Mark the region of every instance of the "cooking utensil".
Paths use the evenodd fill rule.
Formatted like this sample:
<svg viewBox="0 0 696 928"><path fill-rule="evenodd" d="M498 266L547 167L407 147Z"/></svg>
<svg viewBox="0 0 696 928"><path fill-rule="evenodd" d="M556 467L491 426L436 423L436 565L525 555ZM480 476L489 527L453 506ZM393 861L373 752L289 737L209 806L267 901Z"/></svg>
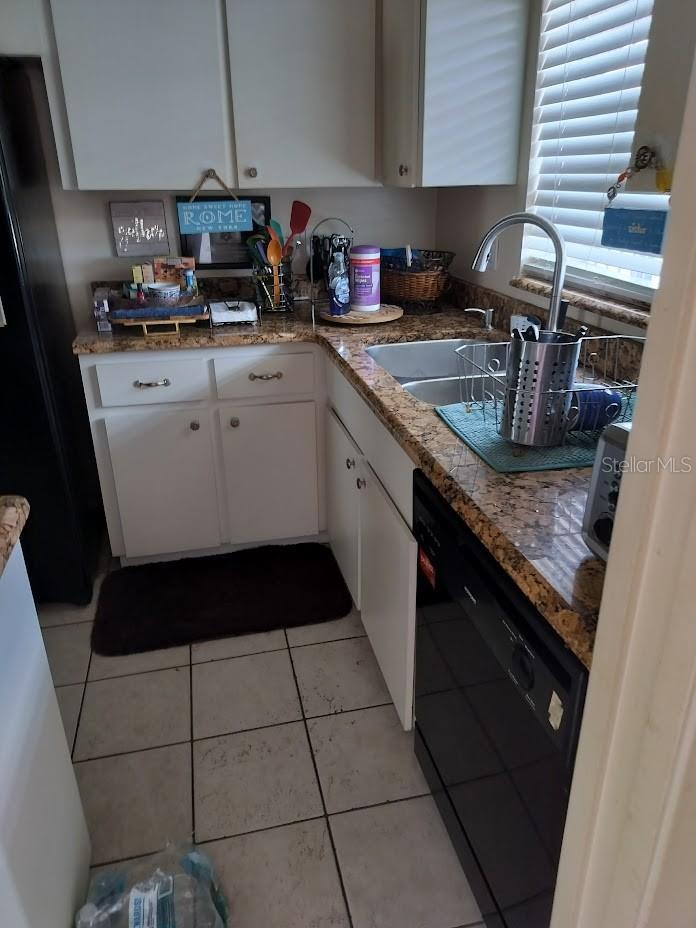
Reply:
<svg viewBox="0 0 696 928"><path fill-rule="evenodd" d="M293 238L305 231L311 214L311 209L305 202L294 200L291 207L290 224L290 230L284 247L287 249Z"/></svg>
<svg viewBox="0 0 696 928"><path fill-rule="evenodd" d="M260 257L262 266L264 266L268 264L267 254L262 241L257 241L255 246L257 251L257 253Z"/></svg>
<svg viewBox="0 0 696 928"><path fill-rule="evenodd" d="M278 221L274 219L270 219L267 229L271 238L276 238L279 242L282 249L284 242L282 227Z"/></svg>
<svg viewBox="0 0 696 928"><path fill-rule="evenodd" d="M307 265L306 273L308 278L314 281L318 281L322 278L323 270L321 250L321 238L318 236L313 236L310 243L310 256Z"/></svg>
<svg viewBox="0 0 696 928"><path fill-rule="evenodd" d="M280 242L277 238L272 238L269 242L266 251L268 262L273 268L273 283L274 305L280 304L280 290L279 269L282 259L282 248Z"/></svg>

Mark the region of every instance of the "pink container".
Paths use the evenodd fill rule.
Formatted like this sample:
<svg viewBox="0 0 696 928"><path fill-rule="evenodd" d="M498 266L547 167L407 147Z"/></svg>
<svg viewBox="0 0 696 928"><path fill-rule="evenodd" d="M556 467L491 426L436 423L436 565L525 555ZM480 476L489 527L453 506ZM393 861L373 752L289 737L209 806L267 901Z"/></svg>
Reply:
<svg viewBox="0 0 696 928"><path fill-rule="evenodd" d="M379 247L368 245L354 246L350 249L350 300L351 310L370 312L380 310L380 251Z"/></svg>

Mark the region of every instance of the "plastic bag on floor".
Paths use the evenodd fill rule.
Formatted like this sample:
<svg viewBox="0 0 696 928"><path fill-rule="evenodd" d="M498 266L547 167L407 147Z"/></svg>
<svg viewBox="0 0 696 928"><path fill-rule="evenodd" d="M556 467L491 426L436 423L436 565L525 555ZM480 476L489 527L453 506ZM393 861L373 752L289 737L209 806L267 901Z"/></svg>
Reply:
<svg viewBox="0 0 696 928"><path fill-rule="evenodd" d="M211 862L205 854L194 848L169 848L162 852L129 865L101 870L91 880L87 900L75 917L75 928L227 928L229 911L226 899L219 885Z"/></svg>

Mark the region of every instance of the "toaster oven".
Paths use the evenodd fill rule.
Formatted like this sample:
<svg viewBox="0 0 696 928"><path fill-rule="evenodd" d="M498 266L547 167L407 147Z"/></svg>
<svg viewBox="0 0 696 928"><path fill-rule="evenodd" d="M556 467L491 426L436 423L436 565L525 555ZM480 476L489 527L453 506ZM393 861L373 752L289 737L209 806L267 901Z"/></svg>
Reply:
<svg viewBox="0 0 696 928"><path fill-rule="evenodd" d="M607 559L612 535L626 453L626 449L631 428L631 422L611 424L605 429L599 439L584 516L582 532L584 540L593 552L603 559Z"/></svg>

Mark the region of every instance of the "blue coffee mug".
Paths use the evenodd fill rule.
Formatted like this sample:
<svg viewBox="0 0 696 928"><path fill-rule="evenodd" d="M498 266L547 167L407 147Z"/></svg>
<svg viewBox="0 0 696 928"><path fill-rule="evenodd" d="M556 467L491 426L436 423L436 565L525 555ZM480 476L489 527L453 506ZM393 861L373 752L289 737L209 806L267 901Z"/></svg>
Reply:
<svg viewBox="0 0 696 928"><path fill-rule="evenodd" d="M622 410L623 397L621 392L607 388L590 389L582 388L580 384L575 384L576 389L573 394L571 409L578 409L574 422L571 418L570 430L594 431L603 429L617 418Z"/></svg>

